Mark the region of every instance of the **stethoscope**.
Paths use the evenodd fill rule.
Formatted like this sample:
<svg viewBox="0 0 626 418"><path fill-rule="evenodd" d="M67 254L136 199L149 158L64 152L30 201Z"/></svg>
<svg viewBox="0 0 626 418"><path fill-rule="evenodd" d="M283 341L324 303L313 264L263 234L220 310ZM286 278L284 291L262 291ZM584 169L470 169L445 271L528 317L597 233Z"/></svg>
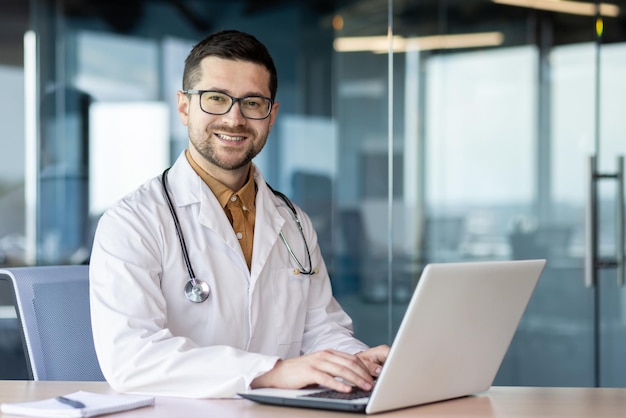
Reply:
<svg viewBox="0 0 626 418"><path fill-rule="evenodd" d="M188 252L183 233L167 187L167 175L170 168L167 168L162 174L162 184L163 188L170 212L172 216L183 255L183 258L188 272L189 278L184 287L184 292L188 300L195 303L201 303L208 299L210 292L210 286L205 282L196 278L190 261ZM281 230L279 234L291 257L299 267L293 270L294 274L312 275L318 273L318 270L312 268L311 256L301 223L299 219L295 208L291 201L282 193L273 189L268 185L271 191L278 197L282 199L290 210L294 221L297 225L304 244L309 268L305 268L293 251Z"/></svg>

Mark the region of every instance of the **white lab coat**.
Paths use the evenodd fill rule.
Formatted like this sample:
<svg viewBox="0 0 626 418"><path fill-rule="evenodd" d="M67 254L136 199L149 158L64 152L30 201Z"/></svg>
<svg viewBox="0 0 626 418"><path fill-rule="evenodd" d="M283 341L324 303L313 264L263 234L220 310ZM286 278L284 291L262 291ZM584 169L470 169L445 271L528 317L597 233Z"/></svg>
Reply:
<svg viewBox="0 0 626 418"><path fill-rule="evenodd" d="M279 358L285 359L327 348L353 353L366 349L365 345L353 337L351 320L332 296L329 278L310 219L298 208L298 212L310 250L313 267L319 269L319 273L311 276L293 274L295 265L279 235L281 229L301 262L306 263L304 244L288 207L270 191L260 172L255 168L255 179L258 189L256 200L256 218L251 270L249 270L234 231L217 199L181 154L168 174L168 187L185 238L191 264L197 278L208 283L211 290L208 300L202 303L191 303L182 291L189 278L172 217L165 199L160 176L150 180L108 210L99 221L90 262L90 298L95 347L102 370L108 382L118 391L182 397L230 397L247 389L254 378L271 369Z"/></svg>

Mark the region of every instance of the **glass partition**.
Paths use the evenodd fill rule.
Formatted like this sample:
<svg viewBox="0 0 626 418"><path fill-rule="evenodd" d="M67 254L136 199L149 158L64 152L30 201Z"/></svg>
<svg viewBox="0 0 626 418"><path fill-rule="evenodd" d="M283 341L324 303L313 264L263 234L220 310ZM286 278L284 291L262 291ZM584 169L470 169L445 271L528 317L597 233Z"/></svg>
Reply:
<svg viewBox="0 0 626 418"><path fill-rule="evenodd" d="M2 202L25 181L24 224L12 235L0 228L0 251L18 247L13 264L87 263L94 224L110 203L171 163L187 145L186 131L175 113L175 92L180 88L183 59L193 44L213 30L233 27L254 33L272 51L278 68L280 113L265 150L255 159L270 184L287 194L309 214L317 230L336 296L353 318L356 335L369 344L391 343L422 269L427 263L438 262L548 258L548 265L496 379L496 384L552 386L625 385L619 348L626 339L623 288L615 286L615 272L621 266L614 232L625 229L616 223L614 174L625 134L619 111L624 96L623 11L616 5L579 2L525 2L509 0L424 1L392 0L319 2L197 1L166 2L154 0L120 2L31 0L32 36L38 73L0 74L0 83L15 85L23 77L33 99L25 101L26 119L38 121L34 136L24 132L24 151L2 145L4 158L24 152L25 173L14 178L0 171ZM599 156L601 185L599 195L597 286L584 286L588 242L586 218L589 154Z"/></svg>

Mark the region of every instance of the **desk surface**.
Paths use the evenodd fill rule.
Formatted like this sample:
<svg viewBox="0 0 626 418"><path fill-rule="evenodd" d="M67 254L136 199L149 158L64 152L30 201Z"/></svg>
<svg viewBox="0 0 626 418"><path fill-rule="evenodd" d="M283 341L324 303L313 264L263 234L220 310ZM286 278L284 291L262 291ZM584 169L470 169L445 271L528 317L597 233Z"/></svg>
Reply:
<svg viewBox="0 0 626 418"><path fill-rule="evenodd" d="M626 389L598 388L542 388L520 387L493 387L488 391L479 395L374 415L378 417L474 417L498 417L535 418L548 417L587 418L622 417L626 416ZM157 397L155 406L143 408L113 415L122 418L136 417L167 418L183 416L187 418L204 417L278 418L299 416L299 418L354 417L358 414L267 406L240 399L196 400ZM13 402L42 399L81 390L103 393L114 393L106 383L97 382L0 381L0 402ZM0 417L9 417L1 414Z"/></svg>

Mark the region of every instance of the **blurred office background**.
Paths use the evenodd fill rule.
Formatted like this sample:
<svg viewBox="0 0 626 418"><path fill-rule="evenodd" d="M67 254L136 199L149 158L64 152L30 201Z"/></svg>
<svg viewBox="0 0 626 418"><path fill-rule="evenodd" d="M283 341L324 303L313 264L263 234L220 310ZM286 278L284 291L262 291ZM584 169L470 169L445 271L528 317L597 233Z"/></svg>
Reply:
<svg viewBox="0 0 626 418"><path fill-rule="evenodd" d="M256 161L270 182L307 210L316 225L337 298L353 317L356 335L371 345L391 342L423 266L430 262L547 258L549 262L496 379L496 384L550 386L626 386L626 291L623 285L623 207L616 204L620 195L619 157L626 149L626 2L483 0L0 0L0 265L5 266L88 263L92 232L101 213L115 200L170 165L188 142L175 110L176 91L181 87L182 62L192 46L209 32L232 27L253 33L270 48L278 67L280 115L264 151ZM10 289L0 288L0 378L25 378L26 373ZM590 156L596 156L597 173L590 173Z"/></svg>

